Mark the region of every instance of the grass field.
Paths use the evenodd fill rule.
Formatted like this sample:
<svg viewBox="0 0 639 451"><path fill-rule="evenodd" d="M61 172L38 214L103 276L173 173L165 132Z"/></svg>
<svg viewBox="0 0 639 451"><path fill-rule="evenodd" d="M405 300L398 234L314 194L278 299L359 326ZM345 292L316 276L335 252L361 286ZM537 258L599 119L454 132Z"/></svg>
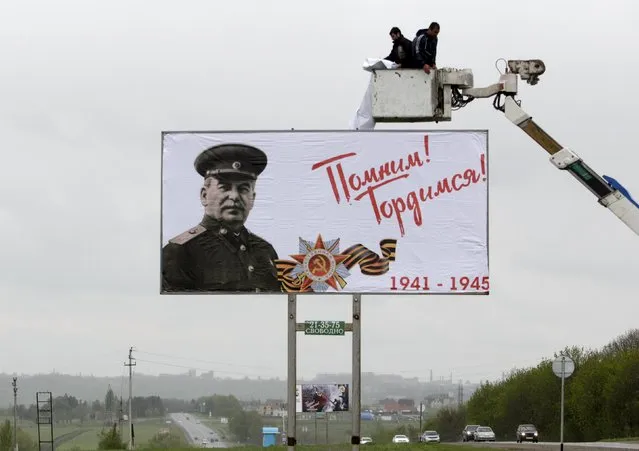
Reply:
<svg viewBox="0 0 639 451"><path fill-rule="evenodd" d="M366 451L424 451L425 447L429 451L467 451L471 448L477 450L470 446L438 444L409 443L411 444L369 444L359 447ZM301 451L319 451L323 450L340 451L352 451L352 445L348 444L338 444L334 445L309 445L295 446ZM501 449L485 447L481 451L505 451L503 448ZM274 451L277 449L287 449L283 446L269 448Z"/></svg>
<svg viewBox="0 0 639 451"><path fill-rule="evenodd" d="M78 424L68 425L54 425L53 432L54 439L75 431L89 427L91 425L82 425ZM33 440L37 442L38 438L38 429L36 423L29 421L23 420L18 423L18 428L26 432ZM42 425L42 430L43 438L47 437L46 425Z"/></svg>
<svg viewBox="0 0 639 451"><path fill-rule="evenodd" d="M182 429L172 424L167 424L165 419L151 419L146 421L134 422L135 442L137 446L143 446L156 434L162 429L169 429L171 432L183 437ZM97 425L88 429L80 435L56 447L61 451L79 450L93 450L97 449L99 439L98 435L103 428ZM128 431L125 424L125 430L123 433L123 439L128 442ZM183 442L186 446L186 441Z"/></svg>
<svg viewBox="0 0 639 451"><path fill-rule="evenodd" d="M422 451L426 448L430 451L466 451L471 448L470 446L458 445L434 444L425 445L420 443L413 443L409 444L399 444L377 445L371 444L361 446L364 451ZM296 446L296 450L303 451L352 451L352 445L348 444L337 444L333 445L300 445ZM255 450L261 447L254 447L242 446L233 448L235 450ZM283 451L288 448L284 446L274 446L267 448L272 451ZM482 447L482 451L505 451L504 448L496 449L498 448ZM166 451L193 451L193 448L181 448L179 449L171 449Z"/></svg>
<svg viewBox="0 0 639 451"><path fill-rule="evenodd" d="M103 423L77 423L70 425L54 425L54 429L53 434L55 439L62 439L67 435L74 433L79 433L65 441L56 445L56 450L64 451L77 450L93 450L97 449L99 438L98 434L103 430ZM180 428L172 424L167 424L165 419L141 419L134 422L135 441L137 445L143 446L158 432L162 429L168 429L173 433L182 438L185 447L187 443ZM37 444L38 438L38 429L35 423L28 421L20 421L18 427L27 433ZM124 425L123 439L128 442L128 433L127 422Z"/></svg>

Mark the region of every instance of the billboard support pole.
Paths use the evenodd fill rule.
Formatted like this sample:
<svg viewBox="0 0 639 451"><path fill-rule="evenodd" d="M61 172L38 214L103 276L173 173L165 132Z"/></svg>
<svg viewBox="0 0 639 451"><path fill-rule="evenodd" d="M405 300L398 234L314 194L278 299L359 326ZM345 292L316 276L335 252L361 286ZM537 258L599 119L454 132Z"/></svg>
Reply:
<svg viewBox="0 0 639 451"><path fill-rule="evenodd" d="M296 315L296 305L297 295L291 292L288 296L288 361L287 384L287 396L288 400L287 405L287 445L289 451L294 451L296 443L296 352L297 348L296 341L297 328Z"/></svg>
<svg viewBox="0 0 639 451"><path fill-rule="evenodd" d="M353 451L359 451L360 445L361 407L361 294L354 294L352 298L352 390L351 394L352 398L351 406L352 410L352 433L351 442Z"/></svg>
<svg viewBox="0 0 639 451"><path fill-rule="evenodd" d="M328 446L329 442L329 412L325 413L326 431L326 443Z"/></svg>

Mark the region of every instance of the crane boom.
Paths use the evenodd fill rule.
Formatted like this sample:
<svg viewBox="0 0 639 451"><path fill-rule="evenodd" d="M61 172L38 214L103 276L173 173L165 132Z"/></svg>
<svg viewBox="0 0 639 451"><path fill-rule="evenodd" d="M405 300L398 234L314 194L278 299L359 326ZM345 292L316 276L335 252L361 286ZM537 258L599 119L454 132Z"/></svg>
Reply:
<svg viewBox="0 0 639 451"><path fill-rule="evenodd" d="M542 148L549 154L551 163L557 168L568 172L592 193L596 196L599 203L608 209L639 236L639 204L633 200L628 191L618 182L610 177L600 175L591 168L571 149L564 147L538 125L520 106L520 102L515 100L514 96L517 92L517 77L519 76L530 84L537 84L540 75L545 72L545 66L541 60L511 60L507 63L509 71L501 75L499 83L483 88L469 88L459 89L453 86L453 98L457 100L457 107L464 106L476 98L496 97L494 104L495 108L503 112L508 120L521 129ZM506 96L502 105L499 100L502 95Z"/></svg>
<svg viewBox="0 0 639 451"><path fill-rule="evenodd" d="M619 184L615 187L611 183L612 179L599 175L591 168L574 152L567 148L563 147L546 132L534 122L532 118L524 112L512 97L507 97L504 103L504 111L507 118L521 129L544 149L550 156L551 163L559 169L567 171L596 196L599 203L610 210L614 214L632 230L639 235L639 205L633 201L628 192ZM626 191L625 195L622 191Z"/></svg>

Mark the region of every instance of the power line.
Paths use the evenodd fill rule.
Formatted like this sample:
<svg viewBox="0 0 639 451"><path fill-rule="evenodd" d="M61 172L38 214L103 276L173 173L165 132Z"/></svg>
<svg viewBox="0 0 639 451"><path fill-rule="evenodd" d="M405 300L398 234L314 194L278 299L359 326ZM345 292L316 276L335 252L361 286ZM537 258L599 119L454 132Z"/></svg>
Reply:
<svg viewBox="0 0 639 451"><path fill-rule="evenodd" d="M191 366L182 365L156 361L153 360L141 359L138 358L137 361L167 366L179 368L199 370L200 371L207 371L215 373L222 373L239 375L246 376L260 376L260 374L239 372L235 371L231 371L219 370L208 368L202 368Z"/></svg>
<svg viewBox="0 0 639 451"><path fill-rule="evenodd" d="M218 365L232 366L236 367L258 369L266 369L273 370L273 368L264 366L248 365L235 364L222 362L212 361L179 356L159 353L150 352L141 350L136 350L138 353L173 359L185 360L190 361Z"/></svg>
<svg viewBox="0 0 639 451"><path fill-rule="evenodd" d="M452 369L454 375L460 377L462 376L467 379L474 376L479 376L490 379L487 375L493 373L498 370L488 369L492 364L484 362L482 363L458 366ZM138 361L170 367L188 369L194 370L245 376L260 376L261 374L253 372L248 372L215 369L208 367L200 367L147 359L138 359ZM191 358L187 357L141 350L136 350L136 352L143 354L181 360L206 363L217 365L223 365L241 368L266 369L273 370L273 368L265 366L236 364ZM419 370L415 369L409 370L400 370L394 369L389 373L396 374L404 374L408 373L421 374L427 374L429 370ZM525 365L513 365L512 368L522 368L533 367L540 363L542 359L533 364L529 362ZM384 371L364 370L364 372L372 372L378 374L388 374L389 371ZM467 369L476 369L483 368L479 371L467 371Z"/></svg>
<svg viewBox="0 0 639 451"><path fill-rule="evenodd" d="M484 374L503 371L503 365L498 362L493 363L489 362L485 362L481 363L459 366L449 369L456 375L462 375L466 376L473 375L482 375ZM395 369L391 372L394 374L427 374L432 370L422 369ZM535 367L544 361L547 358L540 358L533 362L529 361L524 364L512 364L508 367L512 369L516 368L521 369ZM370 370L378 374L390 373L387 371L381 371L379 372ZM480 369L482 370L469 372L467 369ZM498 365L502 369L495 369Z"/></svg>

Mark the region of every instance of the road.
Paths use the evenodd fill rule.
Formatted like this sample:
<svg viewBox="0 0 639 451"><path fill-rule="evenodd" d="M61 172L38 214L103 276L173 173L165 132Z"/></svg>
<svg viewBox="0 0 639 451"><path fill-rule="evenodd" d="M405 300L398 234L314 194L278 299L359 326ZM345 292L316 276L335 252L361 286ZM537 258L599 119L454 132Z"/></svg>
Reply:
<svg viewBox="0 0 639 451"><path fill-rule="evenodd" d="M226 448L230 446L227 443L223 442L217 432L205 425L201 423L199 419L194 417L190 414L180 413L169 414L173 422L183 430L188 441L192 444L200 446L204 448ZM206 439L206 444L202 444L204 439Z"/></svg>
<svg viewBox="0 0 639 451"><path fill-rule="evenodd" d="M615 451L628 450L639 451L639 443L625 442L564 442L564 451L601 451L608 450ZM561 444L557 442L523 443L519 444L515 442L499 442L490 442L478 443L468 442L463 445L473 445L479 448L484 447L518 449L528 451L536 449L549 449L558 450Z"/></svg>

